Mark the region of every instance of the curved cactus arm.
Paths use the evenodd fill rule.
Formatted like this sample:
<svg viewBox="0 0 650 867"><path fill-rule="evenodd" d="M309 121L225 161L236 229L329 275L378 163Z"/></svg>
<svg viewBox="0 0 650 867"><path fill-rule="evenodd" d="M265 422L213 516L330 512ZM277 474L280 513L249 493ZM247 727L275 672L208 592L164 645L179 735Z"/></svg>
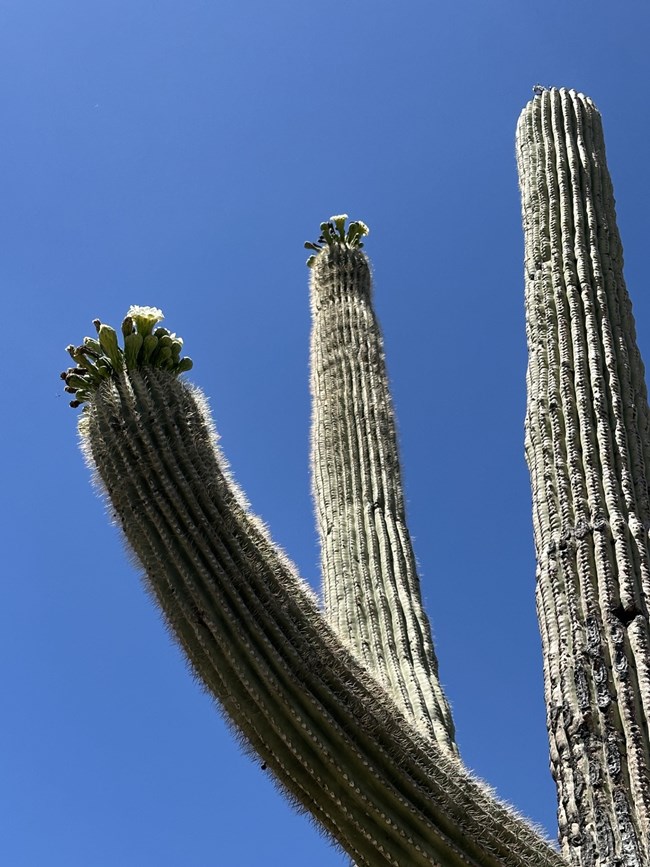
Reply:
<svg viewBox="0 0 650 867"><path fill-rule="evenodd" d="M559 867L563 861L526 823L493 798L458 762L415 731L375 680L359 664L322 619L313 596L269 538L225 470L202 396L165 369L142 362L135 371L122 367L92 386L79 424L82 443L128 541L144 569L147 582L199 678L211 690L248 744L262 757L292 801L309 812L360 865L441 865L445 867Z"/></svg>
<svg viewBox="0 0 650 867"><path fill-rule="evenodd" d="M415 727L454 754L456 750L451 712L438 678L438 668L429 625L423 606L413 549L406 522L394 413L389 389L380 328L372 307L370 270L366 256L348 239L354 225L345 232L345 216L330 218L337 231L311 266L312 335L311 340L312 440L312 477L320 539L326 617L343 642L386 689Z"/></svg>
<svg viewBox="0 0 650 867"><path fill-rule="evenodd" d="M570 90L539 89L520 117L516 136L525 234L526 308L529 352L526 451L532 481L535 541L538 561L537 595L545 662L545 676L552 769L558 787L560 836L564 853L575 865L621 865L636 867L650 863L650 632L650 554L649 545L650 413L629 298L622 273L623 261L599 113L589 99Z"/></svg>

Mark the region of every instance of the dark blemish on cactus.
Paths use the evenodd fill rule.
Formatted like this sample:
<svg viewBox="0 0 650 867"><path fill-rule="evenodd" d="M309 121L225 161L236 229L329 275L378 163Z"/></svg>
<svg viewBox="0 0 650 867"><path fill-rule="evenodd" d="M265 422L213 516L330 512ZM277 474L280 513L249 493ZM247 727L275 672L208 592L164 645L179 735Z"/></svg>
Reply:
<svg viewBox="0 0 650 867"><path fill-rule="evenodd" d="M642 613L635 603L626 607L621 603L617 607L613 609L612 613L626 629L638 616L642 616Z"/></svg>

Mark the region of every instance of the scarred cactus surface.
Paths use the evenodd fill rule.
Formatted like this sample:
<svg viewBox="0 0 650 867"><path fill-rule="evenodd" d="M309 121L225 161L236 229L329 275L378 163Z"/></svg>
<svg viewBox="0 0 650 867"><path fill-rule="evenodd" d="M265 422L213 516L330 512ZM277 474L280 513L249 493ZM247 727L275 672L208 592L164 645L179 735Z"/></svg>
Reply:
<svg viewBox="0 0 650 867"><path fill-rule="evenodd" d="M649 629L650 573L649 529L650 421L643 367L637 346L630 302L623 276L623 260L599 112L588 98L571 90L542 89L522 112L516 133L525 233L526 317L529 353L526 451L533 489L533 520L538 564L537 599L542 638L552 769L558 788L560 836L564 855L576 865L650 864L650 633Z"/></svg>

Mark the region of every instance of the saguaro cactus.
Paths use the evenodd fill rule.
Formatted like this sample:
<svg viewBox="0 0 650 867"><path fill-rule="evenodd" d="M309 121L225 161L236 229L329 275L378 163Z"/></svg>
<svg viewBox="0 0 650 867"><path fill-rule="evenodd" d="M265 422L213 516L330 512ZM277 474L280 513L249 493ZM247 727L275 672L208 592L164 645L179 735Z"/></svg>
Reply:
<svg viewBox="0 0 650 867"><path fill-rule="evenodd" d="M315 598L254 516L225 468L202 394L177 378L192 362L181 357L182 340L157 325L163 314L152 308L132 308L123 324L124 349L112 328L97 322L98 335L69 350L77 365L63 374L75 405L84 405L79 427L88 462L96 470L123 530L170 625L195 670L292 800L307 809L359 865L441 865L445 867L558 867L566 861L467 772L457 756L449 710L438 680L437 664L420 594L404 513L393 416L378 326L373 312L369 264L361 248L366 226L337 217L324 224L312 258L312 361L314 486L323 553L326 617L320 613ZM557 481L543 461L561 452L566 423L546 394L564 358L556 364L557 318L544 307L557 260L547 218L527 213L546 210L535 163L539 149L536 133L520 132L526 217L544 278L532 271L530 294L539 318L531 321L531 407L527 441L534 474L557 507L535 496L537 549L561 562L561 569L540 560L540 608L548 640L546 669L554 742L563 769L567 742L578 758L567 766L573 788L561 792L567 816L585 789L594 789L584 825L563 834L564 856L578 864L642 864L645 851L643 749L647 760L647 710L641 701L648 658L633 621L646 615L647 587L639 584L632 602L620 593L611 612L609 592L624 569L640 564L639 542L625 561L597 550L583 555L575 540L596 537L593 511L584 534L577 519L566 524L564 492L575 480ZM596 659L597 642L606 674L612 660L632 699L603 705L602 671L594 661L592 679L585 663ZM597 597L604 616L596 622L578 617L574 574ZM582 461L605 491L620 467L620 456L600 467L592 450ZM573 547L580 552L573 562L603 569L597 583L567 564ZM624 413L613 418L622 426L635 411L625 400L643 395L641 385L620 395ZM592 829L605 829L613 841L602 860ZM645 455L646 403L634 455ZM620 333L632 328L628 309L617 312ZM533 119L551 98L543 94L527 110ZM626 729L613 707L637 714ZM589 412L574 410L580 425L589 430ZM612 614L630 637L609 631ZM578 719L583 694L597 698ZM574 317L572 328L588 335L584 320ZM603 399L593 383L595 416ZM596 716L613 724L590 729ZM587 775L579 745L589 750ZM580 464L573 441L570 467ZM521 130L535 127L524 113ZM610 505L602 518L613 526ZM536 191L527 205L527 183ZM559 715L567 731L553 726ZM588 354L596 338L585 338Z"/></svg>
<svg viewBox="0 0 650 867"><path fill-rule="evenodd" d="M413 550L406 525L395 429L379 326L372 308L370 274L365 258L352 252L367 229L364 224L352 223L346 235L344 214L323 225L323 243L329 244L329 255L313 258L311 289L312 325L311 355L313 410L312 435L312 471L321 543L325 613L339 637L394 698L401 710L424 733L444 748L456 752L450 711L439 683L437 665L428 622L422 606Z"/></svg>
<svg viewBox="0 0 650 867"><path fill-rule="evenodd" d="M499 803L464 769L449 747L442 748L411 721L356 656L356 651L337 637L320 613L311 594L247 508L242 496L224 469L203 398L176 375L190 364L180 356L181 340L155 326L160 310L134 307L124 322L125 349L119 348L115 331L98 322L99 337L69 350L79 365L64 374L78 401L86 402L79 427L90 464L95 467L122 527L171 626L196 671L290 796L313 814L359 865L453 865L550 867L561 864L559 857L528 825ZM369 305L368 264L364 254L344 237L325 247L314 264L314 281L324 280L323 292L344 288L362 293Z"/></svg>
<svg viewBox="0 0 650 867"><path fill-rule="evenodd" d="M538 558L537 597L542 639L552 770L558 787L560 836L564 855L576 865L650 864L650 636L647 607L650 600L649 502L650 422L643 367L635 341L635 330L622 271L623 262L599 114L590 100L572 91L542 88L521 115L517 135L525 236L526 308L529 353L526 453L532 479L535 544Z"/></svg>

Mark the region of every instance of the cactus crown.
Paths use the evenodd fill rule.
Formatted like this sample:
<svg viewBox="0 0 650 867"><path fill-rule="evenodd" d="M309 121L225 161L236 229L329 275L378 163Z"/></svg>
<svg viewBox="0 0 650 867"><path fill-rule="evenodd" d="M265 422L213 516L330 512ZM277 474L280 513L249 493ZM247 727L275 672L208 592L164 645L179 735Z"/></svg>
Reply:
<svg viewBox="0 0 650 867"><path fill-rule="evenodd" d="M97 333L97 338L86 337L80 346L68 345L67 350L77 365L62 372L60 377L66 382L65 391L75 396L69 405L75 408L90 400L94 391L105 381L125 369L132 370L147 366L160 368L176 375L191 369L193 365L191 358L180 356L184 340L163 327L154 328L164 317L162 311L154 307L131 306L122 323L123 349L119 344L116 330L98 319L93 320Z"/></svg>
<svg viewBox="0 0 650 867"><path fill-rule="evenodd" d="M345 224L348 218L348 214L344 214L331 217L320 225L321 234L316 242L305 242L304 248L314 250L316 254L309 257L306 264L312 268L317 258L317 253L323 249L325 245L331 247L338 245L349 248L363 248L362 238L370 233L367 225L361 221L351 221L346 229Z"/></svg>

